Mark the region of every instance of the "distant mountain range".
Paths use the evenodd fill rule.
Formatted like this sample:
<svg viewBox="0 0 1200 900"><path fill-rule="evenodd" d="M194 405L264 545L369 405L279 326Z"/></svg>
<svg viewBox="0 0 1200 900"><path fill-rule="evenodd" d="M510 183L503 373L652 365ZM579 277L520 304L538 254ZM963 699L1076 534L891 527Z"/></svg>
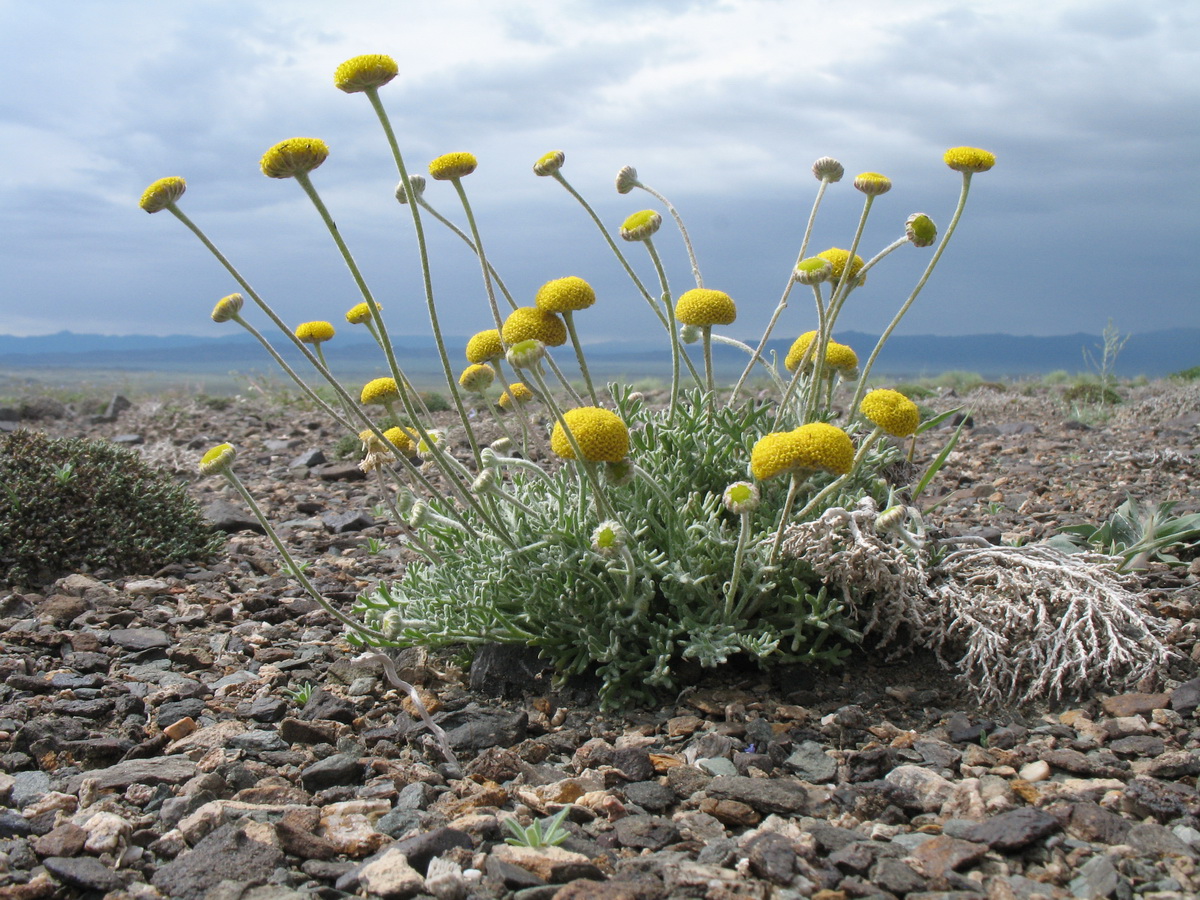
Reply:
<svg viewBox="0 0 1200 900"><path fill-rule="evenodd" d="M0 335L0 370L10 374L64 369L209 374L275 372L273 363L254 339L244 333L219 337L171 336L111 336L63 333L28 337ZM893 335L876 361L874 373L893 378L931 376L954 370L974 371L987 378L1043 374L1057 370L1090 371L1083 349L1099 359L1101 336L1078 333L1045 337L986 334L961 336ZM1117 375L1159 377L1200 364L1200 327L1132 335L1118 354L1115 369ZM613 341L586 345L587 359L597 379L656 377L669 373L670 357L661 337L655 340ZM372 342L334 340L324 348L331 368L348 377L382 375L383 357ZM441 366L432 338L406 337L394 341L401 366L412 380L434 384L441 379ZM723 379L734 379L747 358L743 352L725 345L714 345L714 363ZM836 339L853 347L865 362L878 336L857 332L838 332ZM457 369L464 364L465 337L448 340L451 365ZM302 357L284 338L271 341L290 364L305 365ZM770 341L768 348L782 358L790 344L791 338ZM556 352L563 368L570 371L575 363L568 347ZM699 344L690 348L699 366Z"/></svg>

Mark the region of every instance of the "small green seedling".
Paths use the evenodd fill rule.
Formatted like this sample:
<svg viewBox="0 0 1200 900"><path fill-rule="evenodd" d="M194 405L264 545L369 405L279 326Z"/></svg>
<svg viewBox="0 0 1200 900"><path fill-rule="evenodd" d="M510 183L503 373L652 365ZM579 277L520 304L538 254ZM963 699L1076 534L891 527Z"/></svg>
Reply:
<svg viewBox="0 0 1200 900"><path fill-rule="evenodd" d="M572 804L568 804L546 822L546 829L542 829L542 820L535 820L529 827L522 827L515 818L505 819L504 824L512 836L505 839L508 844L516 846L531 847L558 846L570 836L568 831L562 827L562 823L569 812Z"/></svg>

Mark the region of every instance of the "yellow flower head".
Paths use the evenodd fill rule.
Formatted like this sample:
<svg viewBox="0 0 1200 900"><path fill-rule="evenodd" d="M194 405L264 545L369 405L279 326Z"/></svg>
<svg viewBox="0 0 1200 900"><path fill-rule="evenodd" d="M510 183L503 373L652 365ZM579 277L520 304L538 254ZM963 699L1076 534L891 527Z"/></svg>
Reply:
<svg viewBox="0 0 1200 900"><path fill-rule="evenodd" d="M780 474L793 471L796 467L800 457L801 445L793 432L776 432L765 435L756 442L751 453L751 472L756 480L766 480Z"/></svg>
<svg viewBox="0 0 1200 900"><path fill-rule="evenodd" d="M890 179L880 173L872 172L865 172L858 175L853 182L854 187L869 196L877 196L885 193L891 189L892 183Z"/></svg>
<svg viewBox="0 0 1200 900"><path fill-rule="evenodd" d="M832 264L833 268L830 280L834 282L839 282L845 269L849 254L847 250L839 248L832 248L817 254L819 258L827 260ZM856 254L851 265L850 274L851 279L855 278L865 263L861 256Z"/></svg>
<svg viewBox="0 0 1200 900"><path fill-rule="evenodd" d="M620 228L621 237L627 241L645 241L658 231L662 223L662 216L656 211L647 209L634 213L627 218Z"/></svg>
<svg viewBox="0 0 1200 900"><path fill-rule="evenodd" d="M702 327L731 324L736 318L736 307L732 297L721 291L702 288L695 288L687 291L679 297L675 310L675 317L681 324Z"/></svg>
<svg viewBox="0 0 1200 900"><path fill-rule="evenodd" d="M383 432L385 438L403 455L410 458L415 457L418 453L415 433L394 425Z"/></svg>
<svg viewBox="0 0 1200 900"><path fill-rule="evenodd" d="M498 402L500 407L507 410L517 405L526 403L534 399L534 395L530 388L523 382L516 382L509 385L506 391L503 392Z"/></svg>
<svg viewBox="0 0 1200 900"><path fill-rule="evenodd" d="M537 308L545 312L560 313L585 309L595 303L596 298L595 291L587 281L574 275L548 281L537 291L534 302Z"/></svg>
<svg viewBox="0 0 1200 900"><path fill-rule="evenodd" d="M208 450L203 456L198 466L200 473L206 475L211 473L230 469L236 456L236 450L231 443L223 443Z"/></svg>
<svg viewBox="0 0 1200 900"><path fill-rule="evenodd" d="M372 404L389 402L399 398L399 391L395 380L389 376L375 379L367 383L361 391L360 400L362 404Z"/></svg>
<svg viewBox="0 0 1200 900"><path fill-rule="evenodd" d="M564 345L567 339L567 329L562 320L554 313L534 307L520 307L512 311L503 323L501 334L504 343L510 346L529 339L535 339L548 346L554 347Z"/></svg>
<svg viewBox="0 0 1200 900"><path fill-rule="evenodd" d="M494 328L478 332L468 340L465 351L466 358L471 363L479 364L487 362L499 356L504 352L499 330Z"/></svg>
<svg viewBox="0 0 1200 900"><path fill-rule="evenodd" d="M970 173L984 172L992 168L996 161L995 155L988 151L972 147L955 147L947 150L944 155L944 161L953 170Z"/></svg>
<svg viewBox="0 0 1200 900"><path fill-rule="evenodd" d="M319 344L332 338L336 332L331 323L324 321L304 322L295 329L295 335L297 339L304 343Z"/></svg>
<svg viewBox="0 0 1200 900"><path fill-rule="evenodd" d="M429 163L428 170L432 178L436 180L453 180L462 178L472 173L477 168L477 158L469 152L452 152L438 157Z"/></svg>
<svg viewBox="0 0 1200 900"><path fill-rule="evenodd" d="M928 215L921 213L914 213L907 218L905 229L907 238L915 247L926 247L933 244L937 236L937 229L935 224Z"/></svg>
<svg viewBox="0 0 1200 900"><path fill-rule="evenodd" d="M172 176L159 179L148 186L144 192L139 202L139 206L148 213L155 213L172 205L186 191L186 182L182 177Z"/></svg>
<svg viewBox="0 0 1200 900"><path fill-rule="evenodd" d="M473 393L482 393L490 386L494 379L495 373L491 366L484 364L472 364L465 368L460 375L459 384L466 390Z"/></svg>
<svg viewBox="0 0 1200 900"><path fill-rule="evenodd" d="M364 452L370 454L387 453L387 449L382 442L371 429L364 429L357 436L362 443Z"/></svg>
<svg viewBox="0 0 1200 900"><path fill-rule="evenodd" d="M239 293L234 293L219 300L212 310L211 317L214 322L221 323L231 320L239 314L244 304L244 297Z"/></svg>
<svg viewBox="0 0 1200 900"><path fill-rule="evenodd" d="M381 54L367 54L354 57L340 64L335 71L334 83L337 88L348 93L361 92L370 88L378 88L390 82L398 73L398 65L392 57Z"/></svg>
<svg viewBox="0 0 1200 900"><path fill-rule="evenodd" d="M578 445L585 460L592 462L618 462L627 456L629 448L628 430L622 419L611 411L596 407L581 407L564 412L563 420ZM560 421L555 424L551 436L551 449L557 455L565 459L575 459L575 453Z"/></svg>
<svg viewBox="0 0 1200 900"><path fill-rule="evenodd" d="M367 302L361 302L348 310L345 315L346 320L351 324L362 324L372 320L372 314L371 309ZM382 310L381 305L376 303L375 310Z"/></svg>
<svg viewBox="0 0 1200 900"><path fill-rule="evenodd" d="M849 346L832 341L827 341L826 346L824 364L829 375L837 371L846 376L858 367L857 355ZM793 343L785 359L785 366L788 371L795 371L817 335L817 331L809 331L799 336ZM806 371L812 369L813 363L811 356L805 366Z"/></svg>
<svg viewBox="0 0 1200 900"><path fill-rule="evenodd" d="M798 468L824 470L837 475L844 475L850 472L854 457L854 449L852 441L845 431L831 424L820 422L816 422L803 425L791 432L799 448L797 462Z"/></svg>
<svg viewBox="0 0 1200 900"><path fill-rule="evenodd" d="M847 345L831 341L827 344L825 360L825 366L849 380L854 377L858 366L858 359L856 353Z"/></svg>
<svg viewBox="0 0 1200 900"><path fill-rule="evenodd" d="M328 157L329 149L325 142L319 139L298 137L283 141L273 146L263 155L260 164L263 174L269 177L279 179L292 177L309 172L320 166Z"/></svg>
<svg viewBox="0 0 1200 900"><path fill-rule="evenodd" d="M812 170L814 175L818 180L833 183L840 181L844 174L844 168L840 162L831 157L822 157L813 163Z"/></svg>
<svg viewBox="0 0 1200 900"><path fill-rule="evenodd" d="M785 366L788 371L795 371L801 362L810 345L817 336L817 331L810 331L802 334L793 342L785 359ZM811 358L805 368L811 368L812 364Z"/></svg>
<svg viewBox="0 0 1200 900"><path fill-rule="evenodd" d="M796 266L793 272L793 277L796 282L809 286L825 282L831 277L833 270L832 264L828 260L818 257L810 257L800 261Z"/></svg>
<svg viewBox="0 0 1200 900"><path fill-rule="evenodd" d="M615 182L618 193L623 194L627 194L640 184L639 183L636 169L631 166L624 166L619 171L616 177Z"/></svg>
<svg viewBox="0 0 1200 900"><path fill-rule="evenodd" d="M878 389L867 392L861 402L860 408L864 416L870 421L895 437L907 437L915 432L919 423L919 412L916 404L904 395L894 390L886 389Z"/></svg>
<svg viewBox="0 0 1200 900"><path fill-rule="evenodd" d="M534 173L539 176L550 176L557 172L562 166L565 160L565 155L563 151L552 151L545 154L536 161L533 167Z"/></svg>

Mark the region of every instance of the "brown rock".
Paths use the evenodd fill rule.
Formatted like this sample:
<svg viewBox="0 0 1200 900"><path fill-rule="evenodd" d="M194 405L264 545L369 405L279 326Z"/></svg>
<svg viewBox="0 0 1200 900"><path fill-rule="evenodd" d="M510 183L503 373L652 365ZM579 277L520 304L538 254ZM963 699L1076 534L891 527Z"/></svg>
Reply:
<svg viewBox="0 0 1200 900"><path fill-rule="evenodd" d="M1102 708L1107 715L1114 717L1128 717L1138 715L1149 715L1153 710L1167 708L1170 704L1170 695L1166 693L1146 693L1134 692L1106 698L1102 701Z"/></svg>
<svg viewBox="0 0 1200 900"><path fill-rule="evenodd" d="M706 798L700 802L700 811L712 816L725 825L744 826L753 826L761 820L761 816L749 805L735 800L716 800L712 798Z"/></svg>
<svg viewBox="0 0 1200 900"><path fill-rule="evenodd" d="M949 873L977 860L987 853L989 849L987 845L939 835L928 840L916 848L908 859L915 871L936 883L944 882Z"/></svg>
<svg viewBox="0 0 1200 900"><path fill-rule="evenodd" d="M498 843L491 851L492 856L530 872L549 883L562 883L580 878L600 878L602 874L585 855L554 846L534 847L524 847Z"/></svg>

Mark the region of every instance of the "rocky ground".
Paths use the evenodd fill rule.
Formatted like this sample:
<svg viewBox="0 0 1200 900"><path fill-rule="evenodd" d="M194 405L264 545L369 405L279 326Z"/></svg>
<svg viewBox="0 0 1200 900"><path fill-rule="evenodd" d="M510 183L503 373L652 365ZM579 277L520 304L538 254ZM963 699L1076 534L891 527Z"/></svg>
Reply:
<svg viewBox="0 0 1200 900"><path fill-rule="evenodd" d="M1136 581L1145 608L1163 621L1177 659L1140 685L1121 685L1069 703L1017 709L980 709L963 685L925 654L889 662L865 652L838 672L720 671L658 709L602 715L584 689L554 693L536 664L518 655L485 653L465 677L451 658L405 653L400 674L421 685L462 766L449 766L374 663L356 663L336 624L280 573L276 554L216 478L193 481L192 489L231 536L223 559L126 577L80 572L43 588L0 591L0 898L76 897L280 900L341 897L706 898L1200 897L1200 682L1196 675L1200 564L1154 565ZM988 390L925 401L935 408L970 405L971 425L923 504L944 531L1011 543L1037 541L1066 524L1102 521L1126 498L1178 501L1177 513L1200 510L1200 388L1159 383L1126 390L1126 403L1070 411L1054 391ZM371 491L353 464L334 459L336 437L316 412L245 398L226 405L163 398L105 411L33 399L0 411L0 427L28 426L125 442L191 481L199 451L226 439L240 446L239 469L325 595L340 605L404 565L403 551L387 546L397 530L375 521ZM558 848L508 846L503 819L530 823L568 804L567 838ZM934 454L947 432L924 436L918 456ZM315 685L306 703L289 692Z"/></svg>

